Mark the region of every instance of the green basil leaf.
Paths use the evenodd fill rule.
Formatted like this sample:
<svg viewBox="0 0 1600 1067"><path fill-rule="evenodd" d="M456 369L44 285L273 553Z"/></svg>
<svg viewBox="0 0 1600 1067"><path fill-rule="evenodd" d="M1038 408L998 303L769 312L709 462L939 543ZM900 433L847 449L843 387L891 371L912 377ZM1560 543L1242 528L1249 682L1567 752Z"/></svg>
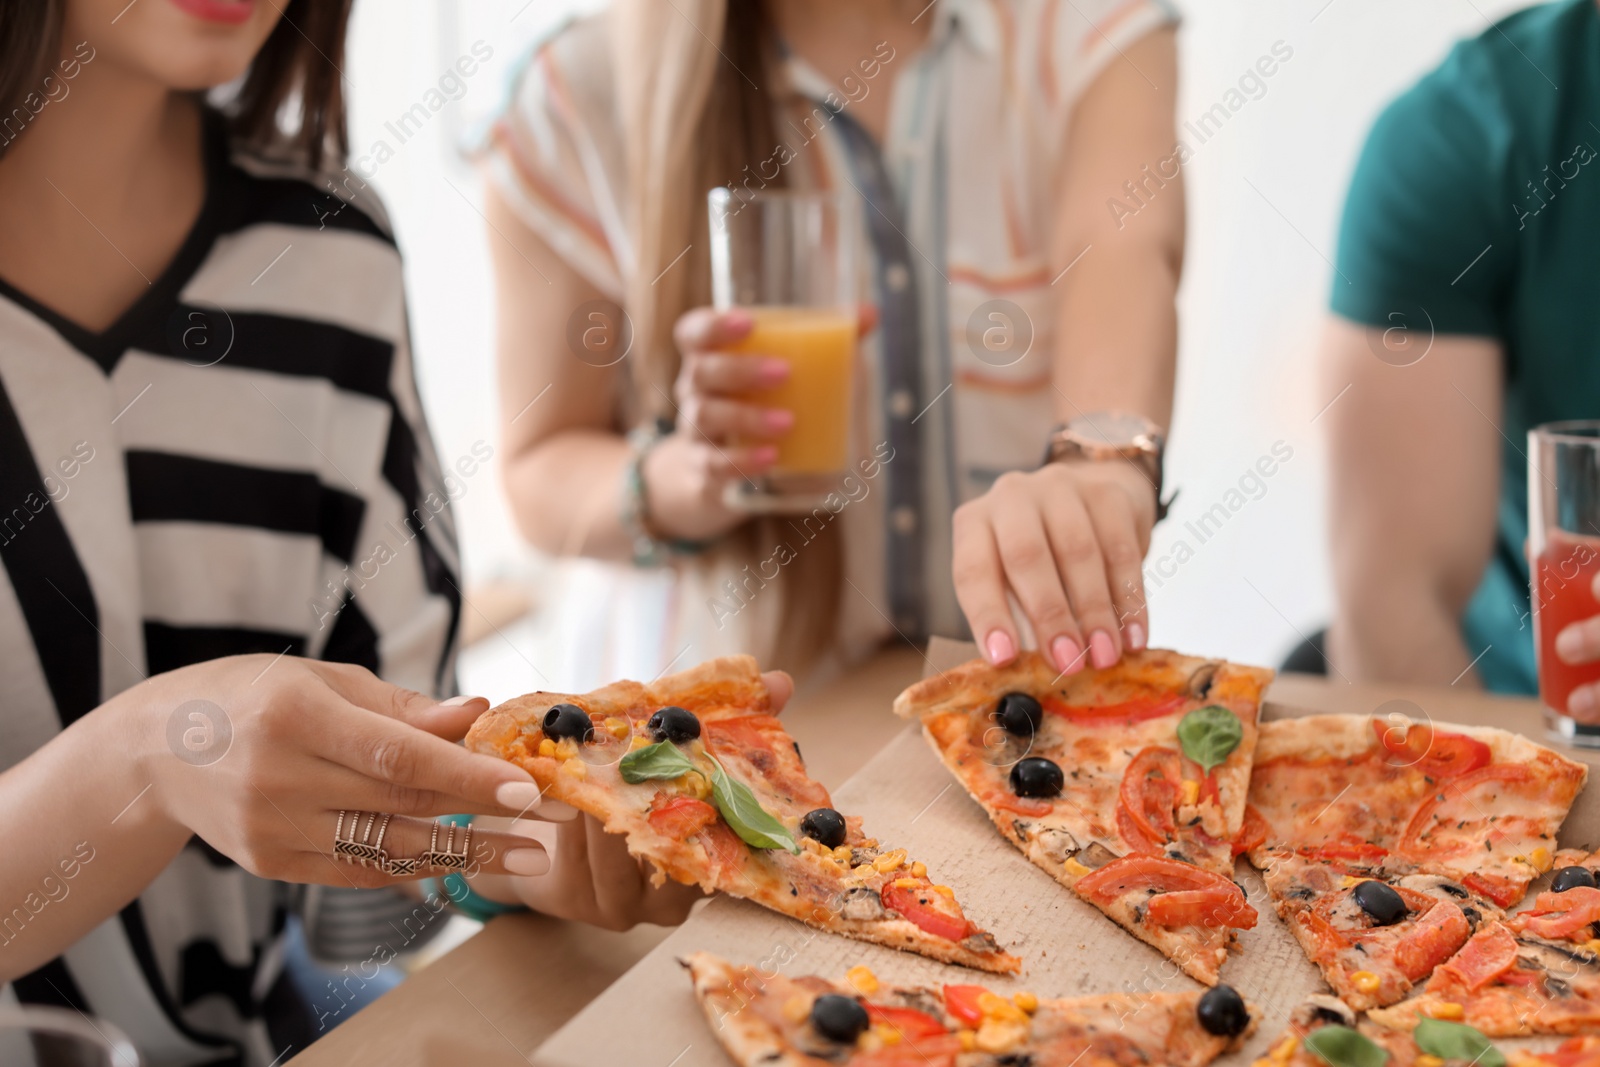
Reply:
<svg viewBox="0 0 1600 1067"><path fill-rule="evenodd" d="M1188 712L1177 725L1177 736L1185 756L1201 766L1203 773L1209 774L1212 769L1226 760L1243 738L1243 729L1236 715L1220 705L1210 705Z"/></svg>
<svg viewBox="0 0 1600 1067"><path fill-rule="evenodd" d="M1328 1025L1314 1031L1303 1040L1303 1047L1334 1067L1384 1067L1390 1057L1387 1051L1353 1029L1340 1025Z"/></svg>
<svg viewBox="0 0 1600 1067"><path fill-rule="evenodd" d="M781 822L762 807L752 791L742 783L730 778L719 763L712 758L712 799L714 805L727 823L744 842L756 848L767 849L782 849L798 854L801 850L791 833Z"/></svg>
<svg viewBox="0 0 1600 1067"><path fill-rule="evenodd" d="M1416 1044L1423 1052L1448 1060L1468 1061L1479 1067L1506 1067L1506 1058L1480 1031L1468 1025L1424 1016L1418 1023L1413 1033Z"/></svg>
<svg viewBox="0 0 1600 1067"><path fill-rule="evenodd" d="M664 741L628 752L619 763L620 774L626 783L635 784L654 779L672 779L697 770L693 762L674 744Z"/></svg>

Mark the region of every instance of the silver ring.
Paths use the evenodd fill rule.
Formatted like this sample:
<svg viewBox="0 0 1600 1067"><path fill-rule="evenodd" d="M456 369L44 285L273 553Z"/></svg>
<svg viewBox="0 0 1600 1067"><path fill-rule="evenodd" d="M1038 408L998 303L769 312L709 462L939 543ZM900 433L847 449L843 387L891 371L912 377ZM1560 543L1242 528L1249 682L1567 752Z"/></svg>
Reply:
<svg viewBox="0 0 1600 1067"><path fill-rule="evenodd" d="M470 851L471 823L461 828L463 832L459 852L455 848L457 827L452 824L444 825L445 833L444 848L440 849L439 833L442 825L436 820L432 830L429 849L420 859L420 863L425 864L436 870L463 871L468 867Z"/></svg>
<svg viewBox="0 0 1600 1067"><path fill-rule="evenodd" d="M384 871L389 871L390 861L388 856L381 846L392 815L358 811L351 813L340 809L336 825L334 849L335 857L344 861ZM350 816L349 836L345 832L345 819ZM362 826L362 815L366 816L365 827ZM376 826L377 832L375 840L372 833Z"/></svg>

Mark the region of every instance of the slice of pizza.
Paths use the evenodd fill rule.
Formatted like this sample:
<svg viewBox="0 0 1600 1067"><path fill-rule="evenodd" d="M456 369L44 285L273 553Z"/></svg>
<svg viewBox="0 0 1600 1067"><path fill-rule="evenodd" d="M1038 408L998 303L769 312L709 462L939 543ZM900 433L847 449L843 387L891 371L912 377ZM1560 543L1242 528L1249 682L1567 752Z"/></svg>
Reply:
<svg viewBox="0 0 1600 1067"><path fill-rule="evenodd" d="M1020 992L1007 997L975 985L889 988L863 967L853 968L843 983L812 976L792 977L731 963L707 953L697 953L682 961L692 977L696 996L719 1040L740 1067L798 1067L822 1063L863 1067L967 1067L1011 1065L1038 1067L1161 1064L1171 1067L1202 1067L1224 1052L1239 1049L1260 1014L1227 985L1196 993L1118 994L1051 1000Z"/></svg>
<svg viewBox="0 0 1600 1067"><path fill-rule="evenodd" d="M1555 834L1584 780L1586 768L1517 735L1498 730L1400 722L1364 716L1321 715L1262 724L1246 813L1249 858L1261 870L1275 908L1338 994L1359 1010L1397 1003L1467 942L1482 924L1504 918L1503 908L1520 901L1531 881L1552 866Z"/></svg>
<svg viewBox="0 0 1600 1067"><path fill-rule="evenodd" d="M1484 1033L1463 1023L1434 1019L1409 1032L1390 1029L1356 1018L1355 1013L1337 999L1316 994L1295 1008L1285 1032L1263 1056L1254 1061L1253 1067L1475 1067L1507 1067L1506 1054L1492 1044ZM1557 1067L1557 1063L1534 1061L1525 1067Z"/></svg>
<svg viewBox="0 0 1600 1067"><path fill-rule="evenodd" d="M1526 931L1520 917L1486 924L1450 959L1438 967L1419 995L1370 1014L1375 1023L1398 1029L1411 1029L1429 1018L1460 1020L1492 1036L1587 1033L1600 1027L1600 953L1591 947L1540 937Z"/></svg>
<svg viewBox="0 0 1600 1067"><path fill-rule="evenodd" d="M747 655L715 659L647 685L626 680L587 694L534 693L503 703L480 716L467 736L467 747L517 763L529 772L546 795L601 819L607 832L626 835L629 852L654 864L657 885L667 877L749 900L836 933L991 972L1016 972L1021 963L965 915L951 888L933 883L924 864L865 835L859 818L835 811L827 790L807 774L798 747L776 718L755 660Z"/></svg>
<svg viewBox="0 0 1600 1067"><path fill-rule="evenodd" d="M1003 835L1046 872L1205 984L1214 984L1238 929L1252 926L1257 916L1232 878L1236 839L1241 835L1261 694L1274 672L1158 650L1127 654L1116 666L1063 677L1040 655L1030 652L1001 668L977 659L925 680L901 693L894 706L899 715L921 721L925 735L952 774L985 810Z"/></svg>

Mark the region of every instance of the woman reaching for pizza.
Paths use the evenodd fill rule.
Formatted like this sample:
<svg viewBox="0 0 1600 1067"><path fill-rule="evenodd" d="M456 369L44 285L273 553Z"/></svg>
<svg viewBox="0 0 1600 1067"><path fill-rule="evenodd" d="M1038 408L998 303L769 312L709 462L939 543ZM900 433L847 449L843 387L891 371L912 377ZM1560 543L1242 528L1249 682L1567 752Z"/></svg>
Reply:
<svg viewBox="0 0 1600 1067"><path fill-rule="evenodd" d="M567 24L533 55L487 148L490 242L497 274L506 477L516 519L529 540L550 552L671 567L661 648L693 659L735 650L787 667L863 655L885 640L970 631L993 663L1009 662L1025 639L1007 600L1017 601L1034 639L1063 671L1110 664L1148 639L1140 566L1158 510L1161 437L1171 406L1184 199L1174 134L1175 17L1163 0L973 1L616 0L608 11ZM785 361L727 354L752 328L748 315L710 309L705 194L721 185L741 197L767 188L840 189L861 197L869 266L860 299L876 308L862 342L858 459L830 506L792 520L754 518L722 502L729 482L769 468L775 442L807 413L760 407L746 398L789 374ZM587 340L608 329L632 340L625 357L595 358ZM610 634L641 613L637 601L606 622Z"/></svg>
<svg viewBox="0 0 1600 1067"><path fill-rule="evenodd" d="M284 881L372 888L467 865L485 892L609 926L681 919L694 893L678 886L651 891L621 844L586 818L561 822L550 852L528 835L480 827L435 835L429 818L451 812L554 817L523 770L454 745L488 702L450 698L459 607L452 522L412 378L399 257L376 204L329 195L345 144L339 64L349 3L302 0L44 0L0 7L0 581L0 821L7 829L0 885L0 997L68 1006L112 1020L156 1063L272 1063L318 1027L283 971L284 921L299 899ZM390 892L356 895L379 930L386 911L414 926L421 904ZM215 110L204 93L233 85Z"/></svg>

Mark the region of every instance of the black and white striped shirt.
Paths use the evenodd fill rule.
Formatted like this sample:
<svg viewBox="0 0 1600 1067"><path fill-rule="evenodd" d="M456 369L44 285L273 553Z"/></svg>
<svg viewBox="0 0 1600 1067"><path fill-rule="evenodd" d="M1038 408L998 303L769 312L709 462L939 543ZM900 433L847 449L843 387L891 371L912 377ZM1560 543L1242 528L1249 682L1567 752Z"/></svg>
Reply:
<svg viewBox="0 0 1600 1067"><path fill-rule="evenodd" d="M361 664L396 684L437 693L450 682L459 605L455 540L443 476L431 447L414 382L400 259L381 210L364 194L337 200L315 173L233 152L220 122L210 115L206 134L207 192L200 217L170 266L117 322L99 333L87 331L0 280L0 771L22 760L71 722L147 675L234 653L286 653ZM0 998L72 1005L122 1025L151 1064L270 1063L275 1057L263 1014L282 990L280 940L289 900L287 887L254 878L194 840L138 899L47 966L1 990ZM27 933L24 909L0 913L0 946Z"/></svg>

